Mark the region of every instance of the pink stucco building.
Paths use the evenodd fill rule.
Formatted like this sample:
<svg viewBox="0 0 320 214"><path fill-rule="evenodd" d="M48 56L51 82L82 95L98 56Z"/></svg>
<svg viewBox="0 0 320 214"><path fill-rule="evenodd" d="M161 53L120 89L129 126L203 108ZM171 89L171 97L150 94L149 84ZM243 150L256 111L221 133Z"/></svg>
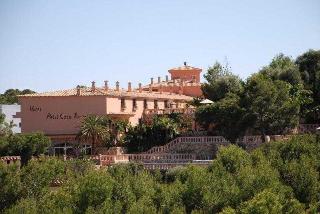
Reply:
<svg viewBox="0 0 320 214"><path fill-rule="evenodd" d="M53 141L59 142L63 142L72 140L78 132L82 118L88 114L107 115L111 117L125 119L129 121L132 125L136 125L143 116L151 112L154 113L158 111L163 113L167 110L178 109L182 109L186 107L188 101L190 101L195 97L202 95L201 91L200 78L201 69L185 65L177 68L170 69L171 78L169 79L167 75L163 81L159 76L156 82L151 79L150 85L142 86L142 84L135 88L129 82L126 89L121 89L118 81L115 88L109 88L108 81L104 81L103 87L98 87L95 82L92 82L91 87L76 87L71 89L25 95L19 96L19 102L21 106L21 111L15 116L21 118L21 129L22 133L33 132L40 131L51 137Z"/></svg>

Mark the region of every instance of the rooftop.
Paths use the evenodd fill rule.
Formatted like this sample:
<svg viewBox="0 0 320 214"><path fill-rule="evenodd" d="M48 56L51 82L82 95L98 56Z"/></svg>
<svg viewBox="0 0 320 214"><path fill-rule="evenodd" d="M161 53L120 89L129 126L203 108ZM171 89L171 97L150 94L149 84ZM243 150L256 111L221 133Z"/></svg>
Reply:
<svg viewBox="0 0 320 214"><path fill-rule="evenodd" d="M118 91L114 89L110 89L106 90L103 88L96 87L93 91L91 87L83 87L85 88L80 88L80 93L81 94L77 95L77 88L69 89L65 90L61 90L49 92L37 93L31 94L19 95L19 97L56 97L79 96L99 96L122 97L145 98L169 99L178 100L192 100L193 98L189 96L176 94L173 93L171 94L167 92L148 92L144 91L140 92L138 90L128 91L124 89L119 89L119 91Z"/></svg>
<svg viewBox="0 0 320 214"><path fill-rule="evenodd" d="M188 71L193 70L202 71L202 69L194 67L187 65L187 64L185 61L183 66L176 67L168 70L170 71L168 72L173 71Z"/></svg>
<svg viewBox="0 0 320 214"><path fill-rule="evenodd" d="M201 83L193 81L194 80L187 80L181 81L183 80L177 79L178 80L173 81L175 80L161 81L160 83L156 82L152 84L151 83L152 88L159 88L161 84L162 87L179 86L180 86L183 81L183 87L184 86L201 86ZM150 84L143 86L143 89L148 89L150 86Z"/></svg>

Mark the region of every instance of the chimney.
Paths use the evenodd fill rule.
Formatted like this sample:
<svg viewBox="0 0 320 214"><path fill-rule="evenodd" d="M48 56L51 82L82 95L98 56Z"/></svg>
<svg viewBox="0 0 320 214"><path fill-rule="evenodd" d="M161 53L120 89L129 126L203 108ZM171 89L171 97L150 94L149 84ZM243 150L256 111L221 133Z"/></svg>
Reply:
<svg viewBox="0 0 320 214"><path fill-rule="evenodd" d="M187 66L187 62L185 60L184 65L185 66Z"/></svg>
<svg viewBox="0 0 320 214"><path fill-rule="evenodd" d="M161 77L158 77L158 83L162 82L161 81Z"/></svg>
<svg viewBox="0 0 320 214"><path fill-rule="evenodd" d="M167 74L166 76L166 82L170 81L169 80L169 78Z"/></svg>
<svg viewBox="0 0 320 214"><path fill-rule="evenodd" d="M151 78L151 84L153 84L153 78Z"/></svg>
<svg viewBox="0 0 320 214"><path fill-rule="evenodd" d="M152 91L152 84L149 84L149 93L153 92Z"/></svg>
<svg viewBox="0 0 320 214"><path fill-rule="evenodd" d="M119 81L117 81L116 84L116 91L119 91Z"/></svg>
<svg viewBox="0 0 320 214"><path fill-rule="evenodd" d="M131 92L132 90L131 86L131 82L128 82L128 92Z"/></svg>
<svg viewBox="0 0 320 214"><path fill-rule="evenodd" d="M94 92L96 88L95 85L95 81L90 82L92 83L91 91L93 91Z"/></svg>
<svg viewBox="0 0 320 214"><path fill-rule="evenodd" d="M77 90L76 95L79 96L81 95L81 89L79 85L78 84L76 88Z"/></svg>
<svg viewBox="0 0 320 214"><path fill-rule="evenodd" d="M142 90L142 85L143 84L139 83L139 91L141 94Z"/></svg>
<svg viewBox="0 0 320 214"><path fill-rule="evenodd" d="M108 91L109 87L108 89L108 81L106 79L104 82L105 86L105 90Z"/></svg>

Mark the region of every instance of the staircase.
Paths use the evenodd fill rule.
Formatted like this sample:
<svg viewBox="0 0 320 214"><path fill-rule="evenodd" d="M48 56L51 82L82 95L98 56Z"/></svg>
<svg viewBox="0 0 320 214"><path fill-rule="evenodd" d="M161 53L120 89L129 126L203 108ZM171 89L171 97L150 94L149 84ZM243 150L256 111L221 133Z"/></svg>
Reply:
<svg viewBox="0 0 320 214"><path fill-rule="evenodd" d="M147 154L170 153L171 149L177 146L178 144L183 143L214 143L218 145L226 145L230 142L221 136L201 136L199 137L178 137L166 144L162 146L159 146L153 147L145 153Z"/></svg>

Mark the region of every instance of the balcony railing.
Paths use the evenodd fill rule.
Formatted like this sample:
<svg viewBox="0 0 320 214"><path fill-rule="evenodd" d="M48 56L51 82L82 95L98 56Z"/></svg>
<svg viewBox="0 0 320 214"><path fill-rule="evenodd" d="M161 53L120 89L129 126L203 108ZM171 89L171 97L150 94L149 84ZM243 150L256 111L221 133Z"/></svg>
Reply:
<svg viewBox="0 0 320 214"><path fill-rule="evenodd" d="M194 114L195 112L195 108L168 108L164 109L146 109L144 110L144 114L148 115L152 115L167 114L175 113L188 114Z"/></svg>

